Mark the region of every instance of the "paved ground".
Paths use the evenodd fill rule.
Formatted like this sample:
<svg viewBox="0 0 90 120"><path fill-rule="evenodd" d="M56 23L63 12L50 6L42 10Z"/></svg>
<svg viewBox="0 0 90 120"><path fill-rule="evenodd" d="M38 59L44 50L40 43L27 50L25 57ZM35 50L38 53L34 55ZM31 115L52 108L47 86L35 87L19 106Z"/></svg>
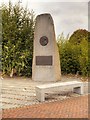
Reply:
<svg viewBox="0 0 90 120"><path fill-rule="evenodd" d="M81 96L73 98L68 99L66 100L54 102L50 102L41 104L34 105L26 107L19 108L15 109L3 110L3 114L2 117L5 118L88 118L88 97L86 94L85 96Z"/></svg>
<svg viewBox="0 0 90 120"><path fill-rule="evenodd" d="M39 102L36 98L35 90L35 86L41 84L45 84L43 83L35 82L33 81L29 78L5 78L0 81L0 86L2 87L1 91L2 97L2 99L0 99L0 107L2 102L2 108L5 109L20 107L27 105L38 104ZM76 97L74 96L79 96L79 95L74 93L71 91L66 89L67 92L60 92L57 94L47 94L46 101L47 102L49 101L60 100L58 101L62 100L73 97L73 96ZM62 81L64 82L65 81L76 80L80 80L76 78L71 79L73 78L62 77ZM87 94L88 88L88 84L86 83L84 83L84 93Z"/></svg>

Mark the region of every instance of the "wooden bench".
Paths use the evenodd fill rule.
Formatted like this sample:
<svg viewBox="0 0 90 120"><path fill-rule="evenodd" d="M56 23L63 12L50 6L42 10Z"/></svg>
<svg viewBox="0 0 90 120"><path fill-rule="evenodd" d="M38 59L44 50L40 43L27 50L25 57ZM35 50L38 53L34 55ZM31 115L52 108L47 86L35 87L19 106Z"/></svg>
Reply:
<svg viewBox="0 0 90 120"><path fill-rule="evenodd" d="M62 89L71 88L69 89L74 90L72 91L79 94L83 94L83 82L75 81L72 81L68 82L59 82L47 84L36 86L35 90L36 88L36 97L39 101L43 102L41 101L45 101L45 93L55 92L58 91L58 92L64 90Z"/></svg>

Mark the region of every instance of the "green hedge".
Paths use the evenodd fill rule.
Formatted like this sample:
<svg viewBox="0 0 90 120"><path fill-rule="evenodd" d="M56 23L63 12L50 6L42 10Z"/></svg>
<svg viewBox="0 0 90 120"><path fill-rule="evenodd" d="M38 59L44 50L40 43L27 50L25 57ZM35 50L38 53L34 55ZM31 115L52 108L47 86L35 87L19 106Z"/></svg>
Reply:
<svg viewBox="0 0 90 120"><path fill-rule="evenodd" d="M57 45L58 44L59 51L61 63L61 67L62 73L66 73L66 74L70 73L74 74L78 73L84 76L87 76L89 74L88 69L90 68L88 68L90 64L90 61L88 59L88 43L87 39L82 39L82 40L79 44L75 44L69 41L69 39L67 39L65 40L60 37L58 39Z"/></svg>
<svg viewBox="0 0 90 120"><path fill-rule="evenodd" d="M29 12L26 8L21 7L19 3L13 6L12 5L10 2L9 5L10 6L2 5L2 67L3 73L10 75L11 71L14 69L16 70L16 74L20 76L21 75L31 76L32 72L32 66L33 48L34 30L34 26L35 22L34 13L33 11Z"/></svg>

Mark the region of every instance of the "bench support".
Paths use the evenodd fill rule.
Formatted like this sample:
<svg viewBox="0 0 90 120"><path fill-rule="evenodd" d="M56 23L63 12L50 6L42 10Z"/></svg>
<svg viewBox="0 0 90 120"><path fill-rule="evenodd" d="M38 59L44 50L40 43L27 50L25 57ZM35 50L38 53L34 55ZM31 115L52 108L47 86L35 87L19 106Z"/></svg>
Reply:
<svg viewBox="0 0 90 120"><path fill-rule="evenodd" d="M73 90L74 93L81 94L82 96L83 92L83 86L79 87L75 87Z"/></svg>
<svg viewBox="0 0 90 120"><path fill-rule="evenodd" d="M44 92L39 90L40 89L36 89L36 97L38 100L42 102L45 101L45 93Z"/></svg>

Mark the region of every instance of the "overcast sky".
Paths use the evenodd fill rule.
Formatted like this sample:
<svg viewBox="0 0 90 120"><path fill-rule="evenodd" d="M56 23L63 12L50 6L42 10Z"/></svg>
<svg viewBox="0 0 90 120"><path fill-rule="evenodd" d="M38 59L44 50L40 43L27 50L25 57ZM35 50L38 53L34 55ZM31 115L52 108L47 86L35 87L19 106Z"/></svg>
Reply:
<svg viewBox="0 0 90 120"><path fill-rule="evenodd" d="M65 36L69 33L71 35L75 30L80 29L84 29L88 30L88 0L20 0L21 2L20 4L25 7L27 4L27 6L29 10L33 9L36 15L44 13L50 13L52 16L54 21L55 31L57 36L63 32ZM8 4L8 1L10 0L2 0L3 3ZM18 0L11 0L14 5Z"/></svg>

